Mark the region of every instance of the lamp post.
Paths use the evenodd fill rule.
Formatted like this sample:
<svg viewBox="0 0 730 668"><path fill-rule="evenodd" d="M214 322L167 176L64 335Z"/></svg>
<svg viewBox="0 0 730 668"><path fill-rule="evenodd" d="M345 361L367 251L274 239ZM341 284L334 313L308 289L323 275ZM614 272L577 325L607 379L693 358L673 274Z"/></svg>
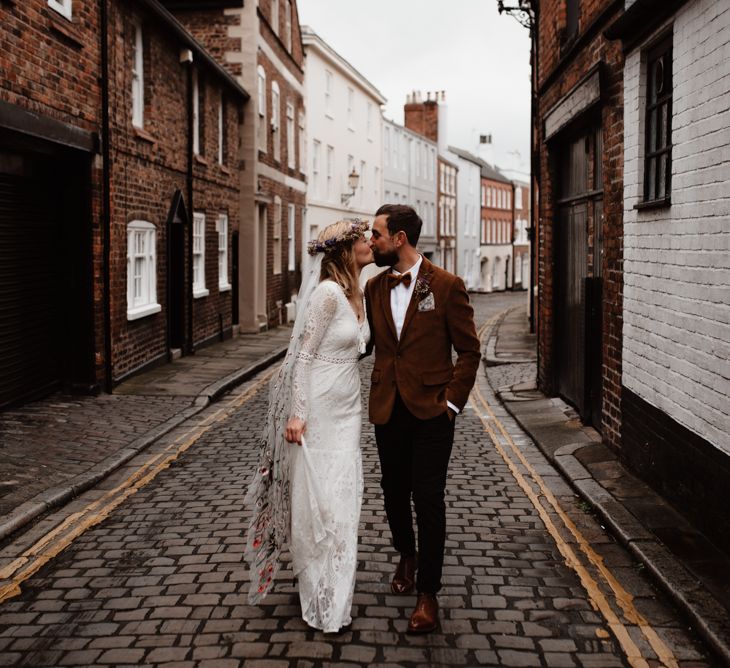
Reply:
<svg viewBox="0 0 730 668"><path fill-rule="evenodd" d="M537 136L536 123L538 108L537 81L538 71L538 51L537 30L539 5L537 0L517 0L517 6L505 6L504 0L497 0L499 15L505 13L511 15L524 27L529 30L531 45L531 109L530 148L531 152L530 187L530 225L527 231L530 245L529 319L531 333L536 332L536 324L539 326L535 305L534 286L535 279L534 274L535 263L539 261L539 237L537 232L538 214L536 207L535 190L540 188L539 157L537 142Z"/></svg>
<svg viewBox="0 0 730 668"><path fill-rule="evenodd" d="M360 175L355 171L354 166L351 173L348 176L348 185L350 188L351 192L341 194L341 205L347 205L349 201L356 193L359 182Z"/></svg>

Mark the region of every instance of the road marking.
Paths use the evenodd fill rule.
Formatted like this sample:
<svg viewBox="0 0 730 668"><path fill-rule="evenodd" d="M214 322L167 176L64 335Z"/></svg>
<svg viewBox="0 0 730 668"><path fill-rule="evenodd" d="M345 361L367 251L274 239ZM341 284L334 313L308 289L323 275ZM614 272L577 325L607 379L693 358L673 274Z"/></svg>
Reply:
<svg viewBox="0 0 730 668"><path fill-rule="evenodd" d="M629 634L628 628L620 620L613 610L598 584L578 558L572 547L566 543L538 496L499 441L490 421L494 423L516 457L528 472L530 477L546 500L576 540L584 555L602 576L604 582L612 591L626 618L638 627L664 666L668 668L677 668L678 664L673 652L661 639L653 628L634 606L632 597L621 585L564 510L539 474L529 462L495 414L479 388L476 384L470 397L472 406L482 422L495 448L510 469L516 480L536 509L567 563L578 575L592 603L601 613L623 649L630 664L638 668L648 668L649 664L641 655L640 650ZM504 311L489 319L479 330L480 340L491 325L508 311ZM488 418L479 409L480 405L487 412Z"/></svg>
<svg viewBox="0 0 730 668"><path fill-rule="evenodd" d="M222 406L174 440L159 453L155 454L118 485L67 518L47 533L12 562L0 570L0 603L19 594L21 584L62 551L87 530L103 520L126 499L153 480L162 471L167 468L197 441L204 434L216 424L228 418L241 406L251 399L276 371L277 365L268 370L252 385L224 402Z"/></svg>

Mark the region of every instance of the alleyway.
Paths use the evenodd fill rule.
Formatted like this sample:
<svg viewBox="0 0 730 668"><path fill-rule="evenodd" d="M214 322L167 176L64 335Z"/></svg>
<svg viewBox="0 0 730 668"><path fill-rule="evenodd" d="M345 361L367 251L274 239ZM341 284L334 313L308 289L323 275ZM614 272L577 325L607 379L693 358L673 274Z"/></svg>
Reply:
<svg viewBox="0 0 730 668"><path fill-rule="evenodd" d="M448 532L441 630L427 637L408 637L404 631L415 596L393 597L388 586L395 562L383 511L372 425L363 423L366 489L361 526L360 561L352 629L334 637L309 631L301 621L294 582L289 579L258 608L245 605L247 575L241 556L246 519L242 506L246 478L255 460L257 439L266 406L266 384L273 366L166 435L104 482L73 502L74 513L52 533L42 521L25 540L29 549L23 562L0 563L4 579L11 570L21 591L0 590L0 665L59 666L125 665L238 666L390 665L599 666L714 666L703 647L623 548L616 544L496 400L482 370L467 408L459 418L447 494ZM524 293L475 296L478 326L483 337L498 314L525 302ZM369 378L370 361L363 363L362 378Z"/></svg>

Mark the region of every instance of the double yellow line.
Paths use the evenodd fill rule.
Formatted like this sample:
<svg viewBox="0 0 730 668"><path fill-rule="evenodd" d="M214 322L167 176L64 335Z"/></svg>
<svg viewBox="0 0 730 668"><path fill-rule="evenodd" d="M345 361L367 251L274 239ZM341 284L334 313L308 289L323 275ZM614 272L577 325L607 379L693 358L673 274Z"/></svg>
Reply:
<svg viewBox="0 0 730 668"><path fill-rule="evenodd" d="M508 466L514 478L534 506L569 567L575 571L587 593L591 604L601 613L623 650L630 665L636 668L649 668L649 664L632 638L627 627L614 611L598 583L583 563L572 546L563 539L555 522L541 501L541 496L572 536L583 555L594 568L604 585L609 588L629 623L637 627L657 655L658 660L668 668L678 668L678 663L672 651L635 607L632 596L626 591L561 506L542 478L526 458L492 409L479 387L475 385L470 398L471 404L480 419L496 450ZM506 311L494 316L478 330L480 339ZM538 495L520 470L515 459L525 468L532 482L539 491ZM510 453L501 445L497 431L508 445Z"/></svg>
<svg viewBox="0 0 730 668"><path fill-rule="evenodd" d="M0 569L0 603L19 594L21 584L67 547L86 530L102 521L127 498L149 483L162 471L168 467L196 442L199 438L215 425L231 416L238 408L251 399L276 371L275 365L249 387L234 396L200 422L175 439L160 452L152 456L123 481L99 498L68 517L41 538L8 565Z"/></svg>

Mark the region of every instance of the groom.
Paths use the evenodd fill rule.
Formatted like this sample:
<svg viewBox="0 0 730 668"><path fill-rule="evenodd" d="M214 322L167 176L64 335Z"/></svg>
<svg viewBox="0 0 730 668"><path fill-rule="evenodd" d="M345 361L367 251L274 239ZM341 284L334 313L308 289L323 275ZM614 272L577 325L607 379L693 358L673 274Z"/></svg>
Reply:
<svg viewBox="0 0 730 668"><path fill-rule="evenodd" d="M480 343L475 330L472 308L462 279L434 265L418 253L417 248L422 222L413 208L403 205L384 205L376 212L370 243L377 265L391 268L367 282L365 290L375 356L369 407L370 420L374 423L381 468L385 507L395 547L400 553L400 561L391 584L393 593L406 594L416 587L418 593L417 604L409 620L408 633L429 633L438 627L438 607L436 595L440 589L445 539L445 489L448 465L453 443L455 418L465 405L474 382L480 358ZM418 554L411 513L411 498L415 507L418 530ZM452 364L452 347L457 353L456 365Z"/></svg>

